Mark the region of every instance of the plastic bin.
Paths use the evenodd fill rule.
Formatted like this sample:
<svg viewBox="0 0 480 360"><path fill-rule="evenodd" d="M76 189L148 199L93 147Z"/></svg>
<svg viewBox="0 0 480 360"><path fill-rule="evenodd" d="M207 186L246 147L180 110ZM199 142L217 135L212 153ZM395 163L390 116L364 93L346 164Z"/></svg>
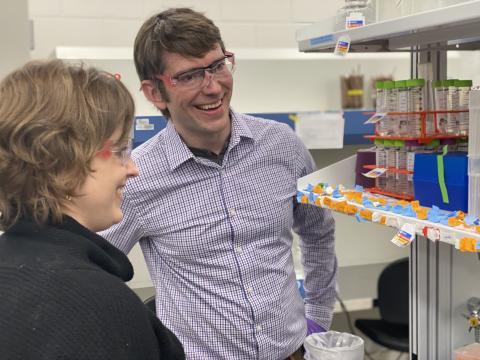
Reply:
<svg viewBox="0 0 480 360"><path fill-rule="evenodd" d="M305 340L304 345L306 353L304 359L307 360L364 360L364 342L362 338L348 333L342 333L334 331L329 331L322 333L315 333L308 336Z"/></svg>
<svg viewBox="0 0 480 360"><path fill-rule="evenodd" d="M468 159L466 153L449 153L444 156L444 177L449 199L448 203L443 203L438 177L437 158L437 154L420 153L415 155L414 173L413 178L415 199L419 201L422 206L430 207L435 205L442 209L454 211L459 210L466 212L468 211Z"/></svg>

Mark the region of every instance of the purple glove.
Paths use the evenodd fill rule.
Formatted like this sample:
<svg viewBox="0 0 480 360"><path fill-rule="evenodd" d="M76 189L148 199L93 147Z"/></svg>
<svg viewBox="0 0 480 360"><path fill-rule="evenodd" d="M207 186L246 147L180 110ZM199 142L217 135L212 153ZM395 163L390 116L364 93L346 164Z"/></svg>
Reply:
<svg viewBox="0 0 480 360"><path fill-rule="evenodd" d="M323 327L319 325L314 321L310 319L306 318L307 324L307 336L313 333L319 333L327 331L323 328Z"/></svg>

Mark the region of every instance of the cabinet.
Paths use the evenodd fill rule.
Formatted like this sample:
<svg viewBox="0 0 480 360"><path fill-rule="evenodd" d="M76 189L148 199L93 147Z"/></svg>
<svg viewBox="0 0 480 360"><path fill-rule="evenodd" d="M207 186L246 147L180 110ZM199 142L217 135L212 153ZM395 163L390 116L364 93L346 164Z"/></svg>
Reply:
<svg viewBox="0 0 480 360"><path fill-rule="evenodd" d="M477 285L480 274L480 262L477 254L461 253L448 243L442 242L432 242L421 236L417 237L410 247L410 359L434 360L452 359L454 349L474 341L472 333L468 334L468 324L461 314L466 312L466 303L468 298L480 295ZM331 32L325 26L326 22L310 25L297 31L297 39L300 52L331 52L340 38L346 35L351 39L350 52L376 52L407 51L411 52L411 77L424 77L431 80L447 78L446 52L451 49L460 50L473 50L480 49L480 38L477 33L480 26L480 1L477 0L369 25L355 29Z"/></svg>

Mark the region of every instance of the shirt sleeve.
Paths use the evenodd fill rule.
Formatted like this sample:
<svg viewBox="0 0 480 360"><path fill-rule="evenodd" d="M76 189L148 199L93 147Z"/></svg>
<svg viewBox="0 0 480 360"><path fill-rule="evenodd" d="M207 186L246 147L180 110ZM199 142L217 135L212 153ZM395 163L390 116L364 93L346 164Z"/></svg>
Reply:
<svg viewBox="0 0 480 360"><path fill-rule="evenodd" d="M329 329L332 319L335 300L337 263L335 252L335 224L330 210L307 204L298 203L295 197L293 230L299 235L305 277L304 281L306 318L313 320L324 329ZM314 160L302 142L297 137L295 154L296 170L296 180L316 170Z"/></svg>
<svg viewBox="0 0 480 360"><path fill-rule="evenodd" d="M127 255L133 247L144 235L143 227L141 223L139 213L133 205L129 198L128 192L125 192L121 207L123 213L123 217L121 222L112 226L108 229L99 233L103 237Z"/></svg>

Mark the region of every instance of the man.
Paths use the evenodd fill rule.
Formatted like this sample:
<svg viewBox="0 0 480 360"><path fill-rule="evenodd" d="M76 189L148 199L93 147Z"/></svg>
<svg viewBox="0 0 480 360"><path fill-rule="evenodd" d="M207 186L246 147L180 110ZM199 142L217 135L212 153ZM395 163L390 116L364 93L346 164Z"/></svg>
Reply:
<svg viewBox="0 0 480 360"><path fill-rule="evenodd" d="M330 326L335 295L336 258L334 252L334 223L330 213L320 208L298 204L296 200L296 180L314 170L314 162L305 147L287 125L236 113L230 107L233 84L234 55L226 51L218 29L208 18L189 9L170 9L148 19L141 28L135 40L134 59L144 95L169 119L167 128L135 150L133 157L142 174L127 184L123 204L124 220L103 235L125 252L129 252L136 242L140 242L156 291L157 316L181 339L188 359L302 359L301 346L308 331L323 331ZM291 250L293 229L300 235L305 273L305 305L297 289Z"/></svg>

